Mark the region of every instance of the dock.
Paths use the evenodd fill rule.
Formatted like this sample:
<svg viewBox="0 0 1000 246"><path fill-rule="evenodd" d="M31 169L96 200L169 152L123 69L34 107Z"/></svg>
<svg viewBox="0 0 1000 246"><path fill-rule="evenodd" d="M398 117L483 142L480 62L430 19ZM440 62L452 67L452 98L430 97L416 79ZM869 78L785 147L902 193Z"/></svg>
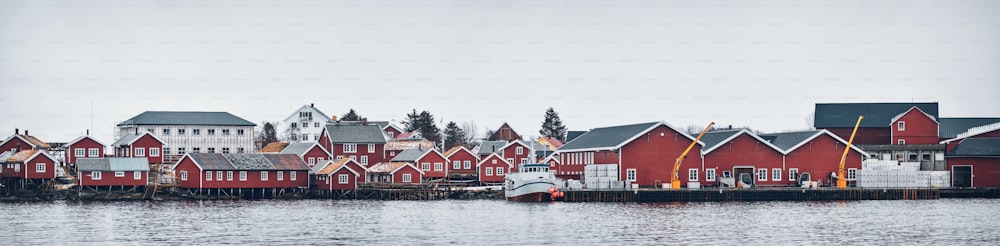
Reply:
<svg viewBox="0 0 1000 246"><path fill-rule="evenodd" d="M810 189L780 188L756 188L752 189L683 189L679 190L657 189L607 190L564 190L563 202L620 202L624 203L635 202L686 202L769 201L836 201L859 200L918 200L939 199L943 196L941 189L914 188L880 189L863 189L859 188L839 189L832 188Z"/></svg>

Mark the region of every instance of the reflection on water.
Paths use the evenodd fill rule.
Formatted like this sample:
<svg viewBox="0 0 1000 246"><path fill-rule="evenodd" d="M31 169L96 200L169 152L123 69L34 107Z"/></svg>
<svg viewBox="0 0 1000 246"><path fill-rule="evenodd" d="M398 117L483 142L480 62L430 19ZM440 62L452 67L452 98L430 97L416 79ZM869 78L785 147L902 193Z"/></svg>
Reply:
<svg viewBox="0 0 1000 246"><path fill-rule="evenodd" d="M168 244L298 243L321 244L458 244L467 245L490 244L614 244L824 244L832 242L893 244L1000 243L1000 200L978 199L943 199L918 201L789 202L653 204L587 203L560 203L534 204L487 200L467 201L345 201L311 200L119 202L24 202L0 203L0 241L21 244L109 243Z"/></svg>

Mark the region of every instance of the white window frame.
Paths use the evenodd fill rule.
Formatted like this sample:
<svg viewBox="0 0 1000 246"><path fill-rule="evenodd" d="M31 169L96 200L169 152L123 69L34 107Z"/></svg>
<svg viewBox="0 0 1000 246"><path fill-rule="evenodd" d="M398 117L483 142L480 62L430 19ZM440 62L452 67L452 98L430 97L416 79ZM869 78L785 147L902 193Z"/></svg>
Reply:
<svg viewBox="0 0 1000 246"><path fill-rule="evenodd" d="M407 183L412 182L412 178L411 174L407 174L402 174L402 182Z"/></svg>
<svg viewBox="0 0 1000 246"><path fill-rule="evenodd" d="M516 146L515 153L516 155L520 155L523 154L523 147L519 147L521 146L517 147Z"/></svg>
<svg viewBox="0 0 1000 246"><path fill-rule="evenodd" d="M99 157L99 149L97 148L89 148L88 151L88 157Z"/></svg>
<svg viewBox="0 0 1000 246"><path fill-rule="evenodd" d="M226 181L232 181L233 179L233 171L226 171Z"/></svg>
<svg viewBox="0 0 1000 246"><path fill-rule="evenodd" d="M134 156L137 157L145 157L145 148L134 148Z"/></svg>
<svg viewBox="0 0 1000 246"><path fill-rule="evenodd" d="M771 172L772 180L773 181L781 181L783 177L782 173L782 169L778 168L772 168Z"/></svg>
<svg viewBox="0 0 1000 246"><path fill-rule="evenodd" d="M434 171L443 171L443 163L436 163L438 162L434 163Z"/></svg>
<svg viewBox="0 0 1000 246"><path fill-rule="evenodd" d="M123 177L125 176L125 172L123 171L116 171L114 174L115 177Z"/></svg>
<svg viewBox="0 0 1000 246"><path fill-rule="evenodd" d="M46 167L45 163L36 163L36 172L39 173L45 173L46 171Z"/></svg>
<svg viewBox="0 0 1000 246"><path fill-rule="evenodd" d="M317 157L317 163L324 163L325 159L324 157Z"/></svg>
<svg viewBox="0 0 1000 246"><path fill-rule="evenodd" d="M905 145L905 139L898 139L897 144L900 145Z"/></svg>
<svg viewBox="0 0 1000 246"><path fill-rule="evenodd" d="M528 163L528 158L521 158L520 163L523 164Z"/></svg>
<svg viewBox="0 0 1000 246"><path fill-rule="evenodd" d="M706 181L712 182L716 181L716 169L714 168L709 168L707 169L706 170Z"/></svg>
<svg viewBox="0 0 1000 246"><path fill-rule="evenodd" d="M847 171L847 179L845 180L853 181L857 179L857 173L858 169L856 168L848 168Z"/></svg>
<svg viewBox="0 0 1000 246"><path fill-rule="evenodd" d="M631 168L633 169L626 169L626 180L628 181L635 182L637 179L637 169Z"/></svg>
<svg viewBox="0 0 1000 246"><path fill-rule="evenodd" d="M368 144L367 147L368 148L367 151L369 153L375 153L376 148L375 145L376 144Z"/></svg>
<svg viewBox="0 0 1000 246"><path fill-rule="evenodd" d="M216 171L216 180L219 181L224 181L223 176L223 171Z"/></svg>
<svg viewBox="0 0 1000 246"><path fill-rule="evenodd" d="M369 160L368 156L364 155L360 157L360 163L363 165L367 165L369 164Z"/></svg>
<svg viewBox="0 0 1000 246"><path fill-rule="evenodd" d="M314 127L318 128L319 126L320 128L320 123L318 122L314 122Z"/></svg>
<svg viewBox="0 0 1000 246"><path fill-rule="evenodd" d="M74 157L86 157L86 148L74 148Z"/></svg>
<svg viewBox="0 0 1000 246"><path fill-rule="evenodd" d="M765 168L760 168L758 169L757 170L757 181L767 181L768 179L768 170Z"/></svg>
<svg viewBox="0 0 1000 246"><path fill-rule="evenodd" d="M428 162L423 162L425 163L421 163L421 170L426 171L430 171L431 169L430 163Z"/></svg>
<svg viewBox="0 0 1000 246"><path fill-rule="evenodd" d="M485 176L493 176L493 168L489 167L486 167L485 170Z"/></svg>
<svg viewBox="0 0 1000 246"><path fill-rule="evenodd" d="M456 161L452 161L453 166L452 169L460 169L462 164L462 162L457 160Z"/></svg>
<svg viewBox="0 0 1000 246"><path fill-rule="evenodd" d="M795 181L798 179L799 171L798 173L798 168L789 168L788 176L789 180L787 181Z"/></svg>
<svg viewBox="0 0 1000 246"><path fill-rule="evenodd" d="M471 161L467 160L466 160L464 161L463 162L463 168L466 169L471 169Z"/></svg>
<svg viewBox="0 0 1000 246"><path fill-rule="evenodd" d="M292 181L296 181L297 177L297 172L295 171L290 171L289 174L289 180Z"/></svg>
<svg viewBox="0 0 1000 246"><path fill-rule="evenodd" d="M347 184L349 183L349 179L348 174L339 174L338 177L338 184Z"/></svg>
<svg viewBox="0 0 1000 246"><path fill-rule="evenodd" d="M240 171L239 176L239 180L242 181L247 181L247 171Z"/></svg>
<svg viewBox="0 0 1000 246"><path fill-rule="evenodd" d="M284 171L277 171L277 176L276 180L279 181L283 181L284 179Z"/></svg>
<svg viewBox="0 0 1000 246"><path fill-rule="evenodd" d="M139 171L133 171L133 176L135 180L141 180L142 178L141 172Z"/></svg>
<svg viewBox="0 0 1000 246"><path fill-rule="evenodd" d="M496 167L496 171L495 172L496 176L502 176L504 175L504 171L503 167Z"/></svg>
<svg viewBox="0 0 1000 246"><path fill-rule="evenodd" d="M186 170L182 170L180 173L181 179L182 181L186 181L188 177L187 171Z"/></svg>
<svg viewBox="0 0 1000 246"><path fill-rule="evenodd" d="M149 148L149 156L152 157L156 157L160 156L160 149L158 148L151 148L153 147Z"/></svg>
<svg viewBox="0 0 1000 246"><path fill-rule="evenodd" d="M100 180L102 179L101 174L103 174L99 171L93 171L92 170L91 175L92 180Z"/></svg>
<svg viewBox="0 0 1000 246"><path fill-rule="evenodd" d="M514 160L514 158L507 158L507 162L510 163L515 163Z"/></svg>
<svg viewBox="0 0 1000 246"><path fill-rule="evenodd" d="M689 169L688 181L699 181L699 175L698 171L700 170L696 169L692 168L693 169Z"/></svg>
<svg viewBox="0 0 1000 246"><path fill-rule="evenodd" d="M212 181L213 179L213 172L211 171L206 171L205 177L205 181Z"/></svg>
<svg viewBox="0 0 1000 246"><path fill-rule="evenodd" d="M316 164L316 160L315 157L308 157L308 164L312 165Z"/></svg>
<svg viewBox="0 0 1000 246"><path fill-rule="evenodd" d="M269 177L268 176L268 171L261 171L260 175L261 179L261 181L267 181Z"/></svg>
<svg viewBox="0 0 1000 246"><path fill-rule="evenodd" d="M898 121L897 124L897 130L900 131L905 131L905 121Z"/></svg>
<svg viewBox="0 0 1000 246"><path fill-rule="evenodd" d="M357 144L343 144L343 152L346 153L356 153L357 151Z"/></svg>

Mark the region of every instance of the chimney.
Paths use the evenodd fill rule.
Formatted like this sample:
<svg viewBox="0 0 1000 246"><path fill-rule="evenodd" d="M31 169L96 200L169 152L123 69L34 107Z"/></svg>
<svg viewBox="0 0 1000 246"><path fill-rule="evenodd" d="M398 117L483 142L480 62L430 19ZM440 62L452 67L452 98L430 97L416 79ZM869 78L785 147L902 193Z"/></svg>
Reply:
<svg viewBox="0 0 1000 246"><path fill-rule="evenodd" d="M19 135L20 133L19 134L19 129L17 128L15 128L15 135Z"/></svg>
<svg viewBox="0 0 1000 246"><path fill-rule="evenodd" d="M86 132L86 136L89 136L89 129L87 129Z"/></svg>
<svg viewBox="0 0 1000 246"><path fill-rule="evenodd" d="M26 136L30 136L29 132L26 128L24 136L25 135Z"/></svg>
<svg viewBox="0 0 1000 246"><path fill-rule="evenodd" d="M138 134L138 128L137 127L134 129L134 132L137 136Z"/></svg>
<svg viewBox="0 0 1000 246"><path fill-rule="evenodd" d="M311 102L310 107L314 107L314 103L312 103Z"/></svg>

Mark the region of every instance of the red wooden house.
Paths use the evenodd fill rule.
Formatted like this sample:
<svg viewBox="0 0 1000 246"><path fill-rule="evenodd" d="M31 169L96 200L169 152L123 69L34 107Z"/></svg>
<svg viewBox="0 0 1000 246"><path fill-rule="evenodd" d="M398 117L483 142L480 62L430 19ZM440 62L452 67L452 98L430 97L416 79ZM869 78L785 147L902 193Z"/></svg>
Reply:
<svg viewBox="0 0 1000 246"><path fill-rule="evenodd" d="M350 166L359 167L358 163L348 158L345 158L338 161L326 161L314 166L310 174L312 178L312 189L327 191L344 190L354 190L363 178L364 173L356 171Z"/></svg>
<svg viewBox="0 0 1000 246"><path fill-rule="evenodd" d="M505 122L500 128L493 132L493 134L488 137L487 141L508 141L508 142L522 139L522 137L518 134Z"/></svg>
<svg viewBox="0 0 1000 246"><path fill-rule="evenodd" d="M813 124L816 129L825 129L841 138L846 139L850 137L859 115L864 116L854 140L854 144L863 145L881 145L893 143L892 133L888 124L892 123L893 117L916 107L933 118L938 118L938 102L930 103L817 103L815 107Z"/></svg>
<svg viewBox="0 0 1000 246"><path fill-rule="evenodd" d="M15 152L11 151L4 152L0 157L0 162L3 166L0 172L0 177L18 179L41 180L51 180L57 177L56 172L58 167L56 159L48 154L45 150L33 149L29 149Z"/></svg>
<svg viewBox="0 0 1000 246"><path fill-rule="evenodd" d="M82 136L69 142L65 145L64 158L64 163L77 163L77 158L95 158L104 157L105 145L88 135L89 136Z"/></svg>
<svg viewBox="0 0 1000 246"><path fill-rule="evenodd" d="M279 153L288 154L296 154L311 167L315 166L318 163L325 163L326 161L331 159L331 154L319 144L316 142L296 142L288 145Z"/></svg>
<svg viewBox="0 0 1000 246"><path fill-rule="evenodd" d="M3 141L0 145L0 152L11 151L19 151L33 149L46 149L51 148L49 144L33 136L29 135L27 130L22 134L20 134L19 129L15 129L15 134L9 137Z"/></svg>
<svg viewBox="0 0 1000 246"><path fill-rule="evenodd" d="M534 155L531 148L525 143L520 140L514 140L516 141L511 141L506 145L501 148L501 156L510 163L515 164L532 163L536 162Z"/></svg>
<svg viewBox="0 0 1000 246"><path fill-rule="evenodd" d="M278 188L309 188L309 175L310 168L296 154L231 153L227 154L217 153L187 153L178 163L175 168L175 179L179 187L190 189L214 189L218 188L235 189Z"/></svg>
<svg viewBox="0 0 1000 246"><path fill-rule="evenodd" d="M952 178L951 183L952 187L966 188L971 187L1000 187L1000 138L996 137L980 137L976 138L966 138L959 141L954 148L945 155L947 162L948 168L951 172Z"/></svg>
<svg viewBox="0 0 1000 246"><path fill-rule="evenodd" d="M149 165L147 158L135 157L128 158L118 157L113 158L79 158L77 163L77 171L78 185L88 187L133 187L146 186L148 182Z"/></svg>
<svg viewBox="0 0 1000 246"><path fill-rule="evenodd" d="M824 186L836 181L831 175L836 173L845 148L847 145L847 141L825 130L818 131L802 131L759 135L763 139L768 140L772 144L783 150L784 155L784 167L787 171L789 180L796 180L800 174L809 173L812 181L820 181ZM855 146L851 146L845 164L845 174L849 183L853 182L864 158L868 154ZM755 176L755 181L762 178Z"/></svg>
<svg viewBox="0 0 1000 246"><path fill-rule="evenodd" d="M456 146L446 151L444 155L450 164L451 162L448 174L452 177L473 176L477 176L476 164L478 164L479 160L477 156L469 150L462 146Z"/></svg>
<svg viewBox="0 0 1000 246"><path fill-rule="evenodd" d="M557 151L560 158L559 167L557 171L557 177L579 179L584 175L584 166L594 164L613 164L619 167L618 180L626 181L643 186L654 186L664 183L669 183L671 179L670 168L681 153L694 141L693 137L664 122L652 122L638 124L596 128L575 138ZM702 161L700 155L703 143L697 143L682 163L681 170L701 167ZM679 175L684 182L684 175Z"/></svg>
<svg viewBox="0 0 1000 246"><path fill-rule="evenodd" d="M505 174L514 170L515 166L497 154L494 153L477 163L477 170L480 183L486 184L493 183L500 183L504 182Z"/></svg>
<svg viewBox="0 0 1000 246"><path fill-rule="evenodd" d="M413 149L409 150L405 150L392 159L391 162L404 162L411 163L422 171L422 177L428 180L444 178L447 176L449 166L446 165L448 160L439 152L433 149Z"/></svg>
<svg viewBox="0 0 1000 246"><path fill-rule="evenodd" d="M709 132L705 134L701 140L706 146L702 153L703 167L680 170L680 177L688 182L696 181L705 186L715 186L719 177L731 177L738 178L741 173L747 173L754 177L754 184L758 186L787 186L795 183L784 175L788 172L784 169L783 156L783 150L747 130L728 130Z"/></svg>
<svg viewBox="0 0 1000 246"><path fill-rule="evenodd" d="M374 165L368 169L368 182L379 183L402 184L406 184L411 185L420 183L424 173L410 163L404 162L383 162Z"/></svg>
<svg viewBox="0 0 1000 246"><path fill-rule="evenodd" d="M382 128L377 125L359 124L341 124L338 122L327 125L321 134L319 142L323 147L331 153L335 160L339 160L343 158L350 158L356 160L362 165L367 167L377 163L382 162L387 159L384 148L386 143L386 136Z"/></svg>
<svg viewBox="0 0 1000 246"><path fill-rule="evenodd" d="M482 141L478 147L474 148L472 152L476 153L476 154L480 160L485 158L494 153L500 154L502 158L503 153L502 151L503 147L507 145L509 141L500 140L498 141Z"/></svg>
<svg viewBox="0 0 1000 246"><path fill-rule="evenodd" d="M553 154L540 161L540 163L548 164L549 166L549 170L558 173L558 167L560 166L559 163L560 159L558 154Z"/></svg>
<svg viewBox="0 0 1000 246"><path fill-rule="evenodd" d="M160 152L164 146L164 141L163 141L149 132L142 132L140 133L133 133L124 135L112 144L116 157L145 157L150 164L159 163L163 163L163 153Z"/></svg>
<svg viewBox="0 0 1000 246"><path fill-rule="evenodd" d="M940 141L939 136L939 124L935 116L926 113L919 108L914 106L908 110L896 116L892 119L890 124L891 140L890 144L936 144Z"/></svg>
<svg viewBox="0 0 1000 246"><path fill-rule="evenodd" d="M404 131L398 127L392 124L386 124L383 128L383 130L390 139L394 139L406 132Z"/></svg>

